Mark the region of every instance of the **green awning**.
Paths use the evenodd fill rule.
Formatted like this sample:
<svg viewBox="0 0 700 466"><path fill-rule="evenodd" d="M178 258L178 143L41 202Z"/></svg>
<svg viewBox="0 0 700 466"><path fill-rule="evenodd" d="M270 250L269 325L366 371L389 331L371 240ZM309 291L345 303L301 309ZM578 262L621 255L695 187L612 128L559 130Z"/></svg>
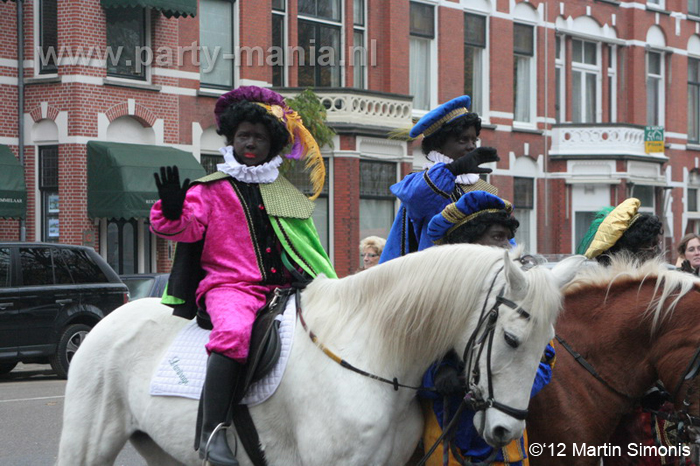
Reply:
<svg viewBox="0 0 700 466"><path fill-rule="evenodd" d="M88 185L88 216L92 218L148 218L151 207L159 198L153 175L162 166L178 165L181 181L187 178L193 180L207 175L203 168L191 153L166 146L141 145L107 142L89 141L87 145Z"/></svg>
<svg viewBox="0 0 700 466"><path fill-rule="evenodd" d="M5 145L0 145L0 217L5 218L26 218L26 202L27 194L25 182L24 169L10 148Z"/></svg>
<svg viewBox="0 0 700 466"><path fill-rule="evenodd" d="M134 7L151 8L160 11L167 17L195 17L197 12L197 0L100 0L101 8L115 8Z"/></svg>

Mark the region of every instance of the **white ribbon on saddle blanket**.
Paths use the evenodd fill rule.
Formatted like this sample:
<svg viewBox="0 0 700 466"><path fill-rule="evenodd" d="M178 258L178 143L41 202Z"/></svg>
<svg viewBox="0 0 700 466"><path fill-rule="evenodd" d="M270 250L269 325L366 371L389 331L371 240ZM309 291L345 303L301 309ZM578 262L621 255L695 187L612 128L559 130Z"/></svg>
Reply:
<svg viewBox="0 0 700 466"><path fill-rule="evenodd" d="M150 394L156 396L176 396L194 399L200 398L206 372L207 356L205 345L208 341L210 331L201 329L194 320L182 329L173 341L165 356L159 365L151 382ZM241 403L251 406L259 404L268 399L274 393L282 379L291 350L296 321L296 310L295 297L291 296L287 303L284 313L275 318L280 321L281 354L277 363L270 373L260 380L251 385Z"/></svg>

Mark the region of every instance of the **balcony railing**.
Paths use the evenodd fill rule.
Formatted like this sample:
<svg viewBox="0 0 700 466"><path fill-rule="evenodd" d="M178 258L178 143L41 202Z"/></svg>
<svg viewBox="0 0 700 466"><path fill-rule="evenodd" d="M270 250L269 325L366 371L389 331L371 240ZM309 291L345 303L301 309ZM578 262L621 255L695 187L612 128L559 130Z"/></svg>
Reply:
<svg viewBox="0 0 700 466"><path fill-rule="evenodd" d="M330 125L373 127L391 129L408 128L412 127L412 96L348 88L314 88L313 90L327 109L327 120ZM277 90L286 97L293 97L304 89L294 88L281 88Z"/></svg>
<svg viewBox="0 0 700 466"><path fill-rule="evenodd" d="M600 124L569 124L553 125L552 130L552 141L550 155L564 157L613 157L654 159L665 158L664 153L652 153L648 154L645 152L644 127L639 125L610 123L602 123Z"/></svg>

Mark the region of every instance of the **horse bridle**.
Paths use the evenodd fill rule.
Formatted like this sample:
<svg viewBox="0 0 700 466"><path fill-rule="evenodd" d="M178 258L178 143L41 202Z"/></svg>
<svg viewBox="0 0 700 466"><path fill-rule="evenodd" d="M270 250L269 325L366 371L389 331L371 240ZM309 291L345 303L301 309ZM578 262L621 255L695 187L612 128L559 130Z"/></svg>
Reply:
<svg viewBox="0 0 700 466"><path fill-rule="evenodd" d="M502 289L490 311L481 317L479 323L468 341L463 354L463 359L467 371L471 376L469 380L469 388L465 397L465 402L470 409L477 411L493 408L519 420L525 420L528 413L528 409L517 409L499 402L494 398L493 387L493 374L491 361L492 357L492 350L497 320L499 316L499 309L502 304L507 306L514 310L518 310L523 317L529 318L529 314L512 301L504 297ZM488 391L488 397L484 399L477 385L481 378L481 371L478 363L481 357L485 347L486 349L486 383Z"/></svg>

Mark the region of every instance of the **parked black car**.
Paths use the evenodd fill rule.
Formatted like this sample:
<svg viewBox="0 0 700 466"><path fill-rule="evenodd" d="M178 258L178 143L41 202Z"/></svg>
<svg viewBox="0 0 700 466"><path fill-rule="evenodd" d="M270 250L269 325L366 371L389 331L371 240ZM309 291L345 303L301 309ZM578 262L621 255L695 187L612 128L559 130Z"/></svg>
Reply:
<svg viewBox="0 0 700 466"><path fill-rule="evenodd" d="M0 374L8 373L19 363L49 363L60 378L66 378L71 359L91 328L106 315L128 300L128 291L112 268L91 248L76 246L46 243L34 243L0 242Z"/></svg>
<svg viewBox="0 0 700 466"><path fill-rule="evenodd" d="M129 290L129 300L132 301L147 297L161 297L165 289L169 277L169 273L150 273L148 274L126 274L118 276L122 282L126 284Z"/></svg>

